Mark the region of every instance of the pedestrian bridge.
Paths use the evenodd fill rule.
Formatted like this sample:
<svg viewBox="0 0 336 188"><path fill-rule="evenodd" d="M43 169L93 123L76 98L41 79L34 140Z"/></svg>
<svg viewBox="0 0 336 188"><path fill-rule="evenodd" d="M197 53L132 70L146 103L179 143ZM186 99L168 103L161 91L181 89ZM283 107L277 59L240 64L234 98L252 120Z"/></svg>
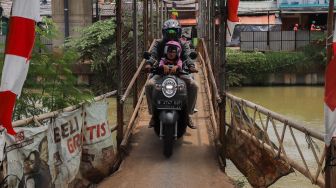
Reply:
<svg viewBox="0 0 336 188"><path fill-rule="evenodd" d="M226 158L232 160L236 167L245 174L253 187L261 187L270 185L279 178L295 171L304 175L313 184L324 187L324 178L322 172L325 155L323 143L323 135L311 130L305 125L294 122L283 116L251 102L234 96L229 93L225 93L225 98L221 98L218 92L216 82L204 39L199 42L197 66L200 72L194 76L200 87L196 106L199 111L192 116L194 122L199 128L195 130L188 129L186 135L176 143L173 156L167 160L162 154L162 142L148 126L150 118L148 111L143 88L133 113L126 126L124 135L120 145L120 151L125 157L119 169L110 177L101 182L98 187L108 187L112 185L119 187L230 187L236 186L236 182L225 174ZM131 99L127 96L134 86L135 80L139 80L140 74L144 62L143 60L121 99L121 106ZM226 100L227 113L224 126L220 124L220 109L224 100ZM294 145L296 150L292 151ZM311 158L315 160L306 160Z"/></svg>
<svg viewBox="0 0 336 188"><path fill-rule="evenodd" d="M219 27L215 25L213 3L200 3L200 37L196 51L198 55L196 62L199 73L194 75L199 87L197 105L198 112L192 115L193 122L198 126L197 130L187 129L187 134L175 142L173 154L169 159L162 155L162 142L148 125L150 119L145 98L144 86L148 78L147 74L143 71L145 60L140 61L138 47L140 42L144 46L142 50L149 49L153 46L155 36L159 36L159 32L153 33L154 25L159 28L168 12L164 12L162 3L158 5L155 25L153 15L148 17L148 5L145 0L142 24L143 41L139 41L135 38L131 42L124 40L126 44L122 44L122 39L129 37L130 31L123 30L122 20L131 15L122 12L121 1L117 1L116 8L117 34L118 90L97 97L92 101L86 102L57 111L14 122L14 127L25 127L19 136L15 137L15 141L0 137L14 143L0 148L6 148L0 155L2 169L0 175L0 187L16 187L20 184L43 182L44 187L89 187L95 185L102 188L117 187L238 187L239 182L228 175L227 160L231 160L253 187L267 187L289 174L295 172L302 175L311 184L321 187L325 186L324 166L329 166L324 145L322 133L309 129L307 125L299 123L250 101L245 100L231 94L225 87L225 45L223 37L225 32L222 28L216 38L216 32ZM137 22L138 14L133 14L133 24ZM134 24L134 33L137 37L138 25ZM134 51L135 56L126 56ZM195 3L194 0L186 3Z"/></svg>
<svg viewBox="0 0 336 188"><path fill-rule="evenodd" d="M236 187L238 181L227 175L226 161L230 159L242 173L253 187L267 187L286 175L295 172L304 176L307 182L320 187L325 187L323 168L325 164L325 152L322 134L309 129L307 125L298 123L252 102L237 97L226 91L223 96L219 93L205 41L201 38L197 50L198 58L196 63L199 73L193 75L199 86L198 98L196 106L199 111L191 116L198 129L187 129L187 133L175 143L172 157L167 158L162 154L163 146L162 142L148 125L150 119L145 98L144 87L147 75L142 71L146 60L141 62L122 95L116 96L117 92L111 92L95 98L94 101L84 103L58 111L45 114L14 122L15 128L33 124L39 127L25 128L23 143L27 143L31 137L33 142L37 147L41 164L45 164L50 171L49 184L62 187L86 187L94 184L100 187ZM15 182L12 177L21 177L14 169L13 162L21 159L9 160L10 156L18 155L12 151L24 154L21 160L17 165L25 163L34 149L23 144L19 145L14 144L7 146L7 168L2 172L7 181ZM103 106L107 106L100 111L97 106ZM103 114L108 114L106 121ZM63 173L69 174L65 178ZM21 176L26 177L24 172Z"/></svg>

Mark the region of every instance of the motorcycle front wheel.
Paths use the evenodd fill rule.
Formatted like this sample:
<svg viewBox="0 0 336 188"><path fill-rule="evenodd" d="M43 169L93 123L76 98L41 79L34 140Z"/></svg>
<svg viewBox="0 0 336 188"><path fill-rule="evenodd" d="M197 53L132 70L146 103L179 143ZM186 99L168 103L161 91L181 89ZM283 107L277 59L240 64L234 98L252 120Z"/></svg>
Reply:
<svg viewBox="0 0 336 188"><path fill-rule="evenodd" d="M172 125L165 125L164 128L164 141L163 139L164 144L163 153L166 158L168 158L172 155L173 151L174 134L174 126Z"/></svg>

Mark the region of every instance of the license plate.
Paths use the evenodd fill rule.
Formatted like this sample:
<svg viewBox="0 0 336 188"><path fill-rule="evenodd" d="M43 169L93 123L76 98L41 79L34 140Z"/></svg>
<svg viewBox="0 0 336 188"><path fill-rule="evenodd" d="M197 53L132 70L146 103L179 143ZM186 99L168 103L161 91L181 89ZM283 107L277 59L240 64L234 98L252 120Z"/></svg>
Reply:
<svg viewBox="0 0 336 188"><path fill-rule="evenodd" d="M158 109L181 109L182 105L182 101L180 100L158 100L157 105Z"/></svg>

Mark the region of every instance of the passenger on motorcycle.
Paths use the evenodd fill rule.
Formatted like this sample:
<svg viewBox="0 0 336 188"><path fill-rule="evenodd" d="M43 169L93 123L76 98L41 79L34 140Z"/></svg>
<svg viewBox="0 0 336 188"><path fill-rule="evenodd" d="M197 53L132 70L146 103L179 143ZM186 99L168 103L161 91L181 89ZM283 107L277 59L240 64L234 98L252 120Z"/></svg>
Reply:
<svg viewBox="0 0 336 188"><path fill-rule="evenodd" d="M157 68L159 65L154 62L159 60L168 61L168 48L172 50L174 45L177 50L177 57L182 65L181 68L186 69L191 73L198 72L195 67L194 62L189 58L190 50L189 46L187 43L180 40L181 36L181 26L177 20L167 20L164 24L162 31L163 35L163 39L157 40L154 46L151 51L151 59L146 62L147 63L145 67L147 69ZM198 87L196 83L192 78L191 74L187 75L180 75L180 78L184 80L187 84L188 100L188 110L189 114L194 113L195 103L196 105ZM153 115L153 110L151 104L151 94L155 86L157 79L161 77L158 75L154 75L149 81L146 85L146 93L149 111L149 113ZM193 129L197 128L193 124L193 123L190 117L188 115L188 126ZM165 74L168 73L175 73L178 67L171 69L170 72L165 68L164 64L161 64L165 70ZM155 124L155 118L152 117L149 125L152 126ZM173 40L175 42L172 44Z"/></svg>
<svg viewBox="0 0 336 188"><path fill-rule="evenodd" d="M181 53L181 47L179 43L175 41L170 41L166 44L165 51L165 57L160 60L159 67L162 67L164 71L164 74L176 74L178 70L182 70L182 61L179 57ZM167 66L170 65L174 66L171 69Z"/></svg>

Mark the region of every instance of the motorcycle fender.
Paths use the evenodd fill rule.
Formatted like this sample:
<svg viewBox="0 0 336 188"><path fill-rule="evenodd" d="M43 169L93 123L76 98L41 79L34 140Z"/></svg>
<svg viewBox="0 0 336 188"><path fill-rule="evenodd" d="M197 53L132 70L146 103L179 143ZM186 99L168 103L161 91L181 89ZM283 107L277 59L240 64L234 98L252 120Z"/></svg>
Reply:
<svg viewBox="0 0 336 188"><path fill-rule="evenodd" d="M179 115L177 111L176 110L172 110L168 111L169 110L164 110L160 112L160 114L159 118L163 125L175 125L175 122L177 122L179 117L177 116Z"/></svg>

